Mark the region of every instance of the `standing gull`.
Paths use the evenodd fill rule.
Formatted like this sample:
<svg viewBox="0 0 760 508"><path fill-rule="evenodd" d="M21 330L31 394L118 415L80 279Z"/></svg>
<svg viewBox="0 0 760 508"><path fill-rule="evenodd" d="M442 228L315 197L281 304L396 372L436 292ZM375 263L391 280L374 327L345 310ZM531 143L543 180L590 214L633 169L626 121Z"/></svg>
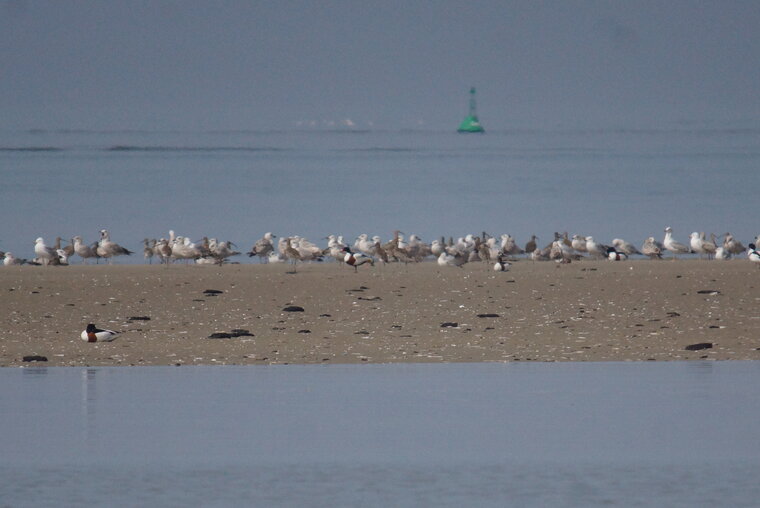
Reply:
<svg viewBox="0 0 760 508"><path fill-rule="evenodd" d="M230 249L230 246L235 247L234 243L227 241L218 242L216 239L211 239L210 248L211 252L211 256L217 260L222 262L229 257L239 255L240 252Z"/></svg>
<svg viewBox="0 0 760 508"><path fill-rule="evenodd" d="M84 244L81 236L76 236L73 238L74 242L74 250L75 254L79 255L83 260L83 264L86 264L88 258L95 258L97 261L98 255L96 250L97 248L97 243L93 243L93 245L89 246Z"/></svg>
<svg viewBox="0 0 760 508"><path fill-rule="evenodd" d="M674 240L673 235L673 229L669 226L665 228L665 236L663 241L663 245L665 249L673 253L675 258L678 254L686 254L690 252L690 248L687 246Z"/></svg>
<svg viewBox="0 0 760 508"><path fill-rule="evenodd" d="M700 259L705 254L709 260L714 256L716 248L716 243L706 240L704 233L693 232L690 236L690 246L692 251L700 255Z"/></svg>
<svg viewBox="0 0 760 508"><path fill-rule="evenodd" d="M736 240L731 233L725 233L723 244L724 249L731 254L739 254L745 251L745 248L740 241Z"/></svg>
<svg viewBox="0 0 760 508"><path fill-rule="evenodd" d="M647 238L642 246L642 254L647 256L651 259L662 259L662 254L663 246L651 236Z"/></svg>
<svg viewBox="0 0 760 508"><path fill-rule="evenodd" d="M703 248L706 252L709 260L715 257L716 251L718 247L715 234L711 232L711 239L707 240L705 237L705 233L701 233L701 238L703 241Z"/></svg>
<svg viewBox="0 0 760 508"><path fill-rule="evenodd" d="M576 254L570 245L569 247L561 238L557 237L557 239L551 244L549 258L558 263L565 264L569 263L574 259L572 258L578 259L580 255Z"/></svg>
<svg viewBox="0 0 760 508"><path fill-rule="evenodd" d="M249 257L258 256L261 263L268 259L269 254L273 252L274 250L273 238L277 237L270 232L266 232L263 237L256 241L251 250L247 253Z"/></svg>
<svg viewBox="0 0 760 508"><path fill-rule="evenodd" d="M596 242L592 236L588 236L585 238L586 242L586 249L589 254L593 257L597 259L601 259L608 256L608 246Z"/></svg>
<svg viewBox="0 0 760 508"><path fill-rule="evenodd" d="M114 256L125 255L131 255L133 252L110 240L110 233L105 229L100 230L101 239L95 252L101 257L108 258L110 263Z"/></svg>
<svg viewBox="0 0 760 508"><path fill-rule="evenodd" d="M35 242L35 246L34 248L35 254L41 263L45 265L56 264L59 260L57 252L53 248L46 245L42 237L38 237Z"/></svg>
<svg viewBox="0 0 760 508"><path fill-rule="evenodd" d="M331 234L326 238L328 241L327 247L322 251L322 256L329 256L341 265L344 261L345 254L342 249L347 246L338 238L343 238L336 235Z"/></svg>

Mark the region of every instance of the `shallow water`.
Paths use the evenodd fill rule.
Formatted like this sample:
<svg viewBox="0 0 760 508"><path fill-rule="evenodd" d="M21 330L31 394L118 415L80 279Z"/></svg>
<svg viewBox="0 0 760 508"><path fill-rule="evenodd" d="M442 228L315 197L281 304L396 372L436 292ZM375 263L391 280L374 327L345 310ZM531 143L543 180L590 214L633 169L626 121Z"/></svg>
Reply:
<svg viewBox="0 0 760 508"><path fill-rule="evenodd" d="M67 240L79 233L87 244L98 239L100 228L110 229L113 240L139 253L126 262L142 262L142 238L168 237L169 229L198 241L204 235L235 242L246 250L268 230L280 235L300 235L323 245L323 238L331 233L351 239L362 233L379 234L386 241L395 229L420 235L428 242L443 235L456 237L485 230L494 236L510 232L522 246L532 233L548 243L555 230L594 236L606 243L619 236L639 245L650 235L662 240L665 225L674 227L676 240L685 241L693 230L721 235L728 230L746 244L758 234L755 216L746 211L760 185L760 129L753 125L677 126L667 129L515 130L473 135L431 131L307 131L161 132L139 131L0 131L0 166L4 169L0 194L4 217L0 248L30 259L35 238L42 235L50 244L57 235Z"/></svg>
<svg viewBox="0 0 760 508"><path fill-rule="evenodd" d="M0 395L4 406L0 442L0 498L6 506L74 506L86 503L121 505L441 506L754 506L760 494L756 480L760 475L760 401L754 392L760 378L760 364L749 362L480 364L411 365L98 368L33 368L0 370Z"/></svg>

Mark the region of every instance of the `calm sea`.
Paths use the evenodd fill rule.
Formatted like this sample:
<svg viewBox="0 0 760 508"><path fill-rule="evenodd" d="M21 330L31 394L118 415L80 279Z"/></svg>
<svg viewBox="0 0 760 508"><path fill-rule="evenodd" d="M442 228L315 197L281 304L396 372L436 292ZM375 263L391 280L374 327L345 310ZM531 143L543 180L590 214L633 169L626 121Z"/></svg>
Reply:
<svg viewBox="0 0 760 508"><path fill-rule="evenodd" d="M349 240L364 232L388 239L395 228L426 240L485 231L492 235L511 234L523 245L532 233L548 243L556 230L589 235L606 242L619 236L639 245L650 235L662 240L664 226L673 226L676 240L686 241L692 231L722 234L729 231L746 244L760 232L753 208L760 185L760 129L757 125L685 125L656 129L516 130L469 135L438 131L277 131L189 132L113 131L0 131L0 197L3 218L0 228L0 250L12 251L18 257L33 257L34 240L40 235L48 242L81 234L87 243L97 240L101 228L109 229L113 240L140 253L143 239L166 237L171 229L196 241L204 236L233 241L245 251L267 230L279 235L300 235L319 243L329 234L342 234ZM119 262L144 262L140 254Z"/></svg>
<svg viewBox="0 0 760 508"><path fill-rule="evenodd" d="M412 507L511 506L540 507L645 506L649 507L756 506L760 495L760 401L755 390L760 382L760 364L751 362L480 364L315 366L46 368L0 369L0 506L227 506Z"/></svg>

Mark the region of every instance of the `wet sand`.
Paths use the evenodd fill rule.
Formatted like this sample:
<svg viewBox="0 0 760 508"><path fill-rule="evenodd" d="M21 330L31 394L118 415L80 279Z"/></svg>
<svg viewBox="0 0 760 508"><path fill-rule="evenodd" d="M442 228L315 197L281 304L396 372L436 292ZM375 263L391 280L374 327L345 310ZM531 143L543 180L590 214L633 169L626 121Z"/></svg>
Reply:
<svg viewBox="0 0 760 508"><path fill-rule="evenodd" d="M360 267L359 271L332 263L301 264L294 275L289 266L248 264L219 266L151 265L40 267L0 267L0 366L41 365L23 361L23 356L45 356L47 366L268 364L426 362L747 360L760 360L760 269L743 259L723 261L681 260L611 262L586 260L565 265L518 260L507 273L494 273L487 264L468 264L464 268L440 267L435 262ZM121 332L111 343L86 343L79 335L88 323ZM710 343L712 347L689 352L687 345ZM286 312L288 306L300 306L304 311ZM208 338L216 332L234 337Z"/></svg>

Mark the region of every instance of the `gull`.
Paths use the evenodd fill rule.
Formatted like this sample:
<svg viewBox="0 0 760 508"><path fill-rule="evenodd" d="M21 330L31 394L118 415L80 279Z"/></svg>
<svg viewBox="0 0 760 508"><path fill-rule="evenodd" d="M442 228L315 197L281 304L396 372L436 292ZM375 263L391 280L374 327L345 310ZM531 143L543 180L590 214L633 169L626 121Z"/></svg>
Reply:
<svg viewBox="0 0 760 508"><path fill-rule="evenodd" d="M642 254L647 256L651 259L662 259L662 253L663 247L660 243L655 240L655 238L651 236L647 238L642 246Z"/></svg>
<svg viewBox="0 0 760 508"><path fill-rule="evenodd" d="M250 252L247 253L249 257L258 256L261 262L268 258L269 254L273 252L274 250L273 238L277 237L270 232L266 232L263 237L255 242Z"/></svg>
<svg viewBox="0 0 760 508"><path fill-rule="evenodd" d="M745 248L740 241L736 240L731 234L727 232L724 237L723 246L725 250L729 253L734 255L739 254L745 251Z"/></svg>
<svg viewBox="0 0 760 508"><path fill-rule="evenodd" d="M356 239L354 243L354 248L358 251L366 255L370 255L374 246L374 242L369 239L369 235L362 233Z"/></svg>
<svg viewBox="0 0 760 508"><path fill-rule="evenodd" d="M430 246L423 242L419 236L415 234L411 234L409 240L407 250L409 256L416 261L422 261L426 257L431 254Z"/></svg>
<svg viewBox="0 0 760 508"><path fill-rule="evenodd" d="M592 236L586 236L586 249L589 254L593 257L599 259L607 256L607 246L597 243Z"/></svg>
<svg viewBox="0 0 760 508"><path fill-rule="evenodd" d="M195 259L195 264L205 265L209 265L213 264L221 266L226 260L222 258L218 258L211 256L205 256L207 257L202 257Z"/></svg>
<svg viewBox="0 0 760 508"><path fill-rule="evenodd" d="M74 244L74 250L75 254L79 255L83 260L83 264L86 264L86 260L90 258L94 258L97 260L98 256L97 251L97 243L93 243L93 245L89 246L84 244L81 236L76 236L73 238Z"/></svg>
<svg viewBox="0 0 760 508"><path fill-rule="evenodd" d="M212 257L217 259L224 260L229 257L239 255L240 252L230 249L230 245L235 246L232 242L226 241L219 242L215 239L211 239L210 244L210 249Z"/></svg>
<svg viewBox="0 0 760 508"><path fill-rule="evenodd" d="M449 245L445 247L445 253L452 256L458 256L464 258L465 260L469 260L470 254L475 248L475 243L473 235L469 234L464 237L459 237L455 242L450 238Z"/></svg>
<svg viewBox="0 0 760 508"><path fill-rule="evenodd" d="M549 253L549 258L558 263L566 264L571 262L573 258L577 256L571 247L566 244L560 237L552 243Z"/></svg>
<svg viewBox="0 0 760 508"><path fill-rule="evenodd" d="M690 236L689 245L692 252L700 254L700 259L704 253L705 255L705 251L703 248L703 242L698 232L692 232Z"/></svg>
<svg viewBox="0 0 760 508"><path fill-rule="evenodd" d="M178 236L174 240L174 242L171 246L171 257L177 260L179 259L194 260L202 257L201 250L188 237Z"/></svg>
<svg viewBox="0 0 760 508"><path fill-rule="evenodd" d="M748 246L747 256L750 261L756 264L760 267L760 252L756 251L756 246L754 243L750 243Z"/></svg>
<svg viewBox="0 0 760 508"><path fill-rule="evenodd" d="M468 252L474 250L476 247L476 237L472 234L468 234L463 238L458 238L457 242L456 247L461 250L468 251Z"/></svg>
<svg viewBox="0 0 760 508"><path fill-rule="evenodd" d="M699 254L701 259L703 255L707 255L707 259L711 259L715 252L716 246L714 242L710 242L705 239L704 233L693 232L690 236L690 246L692 251Z"/></svg>
<svg viewBox="0 0 760 508"><path fill-rule="evenodd" d="M318 246L304 238L297 236L292 236L291 241L292 247L296 249L300 254L303 261L307 261L321 259L322 251Z"/></svg>
<svg viewBox="0 0 760 508"><path fill-rule="evenodd" d="M82 340L89 342L108 342L113 341L117 337L118 333L111 330L101 329L97 328L94 324L89 323L84 331L82 331L80 336Z"/></svg>
<svg viewBox="0 0 760 508"><path fill-rule="evenodd" d="M479 239L475 243L475 245L473 249L469 251L468 258L468 262L473 262L473 263L482 261L483 259L480 254L479 247Z"/></svg>
<svg viewBox="0 0 760 508"><path fill-rule="evenodd" d="M720 246L716 248L715 255L715 259L718 260L726 260L731 259L733 255L724 247Z"/></svg>
<svg viewBox="0 0 760 508"><path fill-rule="evenodd" d="M498 257L502 251L501 243L497 244L498 240L493 237L488 237L483 244L483 248L488 250L488 259L494 259Z"/></svg>
<svg viewBox="0 0 760 508"><path fill-rule="evenodd" d="M405 241L403 233L398 230L394 232L394 237L396 241L397 245L397 247L405 252L408 246L408 245Z"/></svg>
<svg viewBox="0 0 760 508"><path fill-rule="evenodd" d="M663 245L665 249L673 253L675 258L677 254L686 254L690 252L690 248L687 246L674 240L673 237L673 229L669 226L665 228L665 236L663 241Z"/></svg>
<svg viewBox="0 0 760 508"><path fill-rule="evenodd" d="M454 253L444 252L437 258L437 262L439 266L453 266L461 268L464 264L468 262L468 256L453 250Z"/></svg>
<svg viewBox="0 0 760 508"><path fill-rule="evenodd" d="M551 246L548 247L550 248L546 249L535 248L530 254L532 261L550 261Z"/></svg>
<svg viewBox="0 0 760 508"><path fill-rule="evenodd" d="M347 246L340 239L339 241L339 236L333 235L329 235L327 238L328 241L327 248L322 251L322 255L331 257L340 263L344 263L345 254L342 249Z"/></svg>
<svg viewBox="0 0 760 508"><path fill-rule="evenodd" d="M616 251L624 253L629 256L636 254L642 254L634 245L624 240L619 238L612 239L612 245Z"/></svg>
<svg viewBox="0 0 760 508"><path fill-rule="evenodd" d="M707 241L703 232L700 237L703 241L703 248L706 252L708 256L708 259L712 259L715 255L717 248L716 235L713 233L711 233L711 239Z"/></svg>
<svg viewBox="0 0 760 508"><path fill-rule="evenodd" d="M99 256L102 257L108 258L110 263L114 256L125 255L131 255L133 252L110 240L110 233L105 229L100 230L101 238L96 251Z"/></svg>
<svg viewBox="0 0 760 508"><path fill-rule="evenodd" d="M38 237L35 242L35 246L34 250L36 255L42 264L46 265L58 263L59 259L58 254L53 248L46 245L42 237Z"/></svg>
<svg viewBox="0 0 760 508"><path fill-rule="evenodd" d="M445 241L442 237L441 240L433 240L430 247L431 249L431 254L437 258L444 252L445 245ZM495 243L495 239L494 240Z"/></svg>
<svg viewBox="0 0 760 508"><path fill-rule="evenodd" d="M196 259L203 255L202 247L199 246L188 237L182 237L182 244L181 251L183 252L187 259Z"/></svg>
<svg viewBox="0 0 760 508"><path fill-rule="evenodd" d="M579 252L588 252L587 245L587 241L586 237L576 234L572 236L571 244L572 248Z"/></svg>
<svg viewBox="0 0 760 508"><path fill-rule="evenodd" d="M511 255L519 255L524 253L525 251L519 247L516 243L515 238L508 234L501 234L501 251L506 254Z"/></svg>
<svg viewBox="0 0 760 508"><path fill-rule="evenodd" d="M560 238L558 233L556 231L554 234L554 240L553 240L546 245L543 250L546 250L548 253L553 247L555 242Z"/></svg>
<svg viewBox="0 0 760 508"><path fill-rule="evenodd" d="M358 270L358 266L368 263L374 267L374 262L373 258L362 253L353 253L350 248L347 246L342 249L345 254L344 259L345 263L349 265L354 267L356 273Z"/></svg>
<svg viewBox="0 0 760 508"><path fill-rule="evenodd" d="M26 264L28 261L25 259L16 258L11 252L5 252L3 262L4 266L8 266L21 265Z"/></svg>
<svg viewBox="0 0 760 508"><path fill-rule="evenodd" d="M403 238L400 231L396 230L392 239L383 246L388 256L393 258L397 261L408 263L412 261L406 250L406 245L403 241Z"/></svg>

